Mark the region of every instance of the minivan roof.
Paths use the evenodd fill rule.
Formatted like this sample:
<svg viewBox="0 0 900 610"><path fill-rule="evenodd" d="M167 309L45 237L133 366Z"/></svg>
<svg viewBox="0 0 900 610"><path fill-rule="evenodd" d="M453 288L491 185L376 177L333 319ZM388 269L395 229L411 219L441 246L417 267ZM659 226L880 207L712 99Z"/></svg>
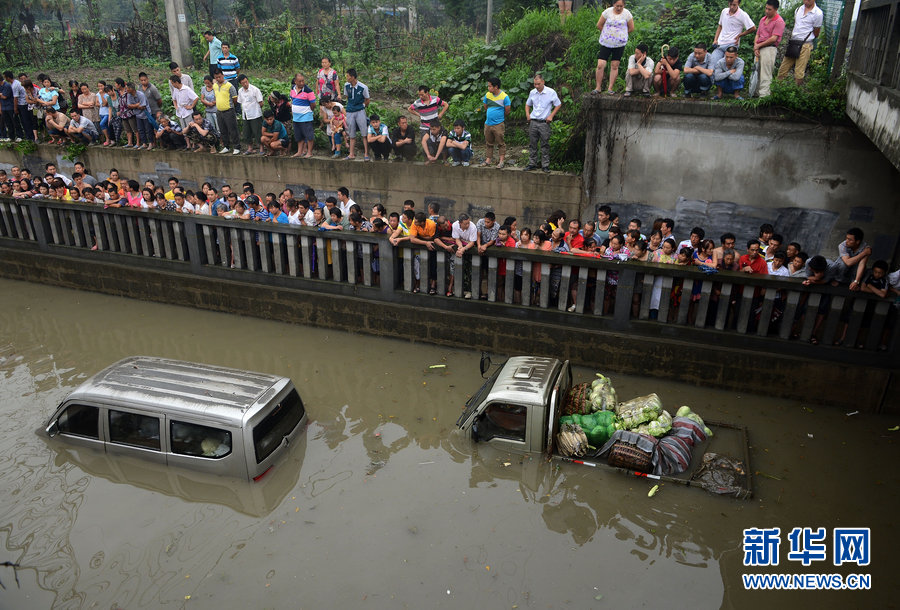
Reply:
<svg viewBox="0 0 900 610"><path fill-rule="evenodd" d="M124 406L141 406L151 410L173 414L199 414L222 421L229 421L239 425L246 411L255 404L270 400L266 394L279 391L289 379L285 377L217 366L146 356L132 356L115 363L87 380L67 396L66 401L99 401Z"/></svg>
<svg viewBox="0 0 900 610"><path fill-rule="evenodd" d="M495 400L506 400L519 404L544 404L549 396L555 371L560 364L559 359L534 356L518 356L509 358L501 370L490 392L490 399Z"/></svg>

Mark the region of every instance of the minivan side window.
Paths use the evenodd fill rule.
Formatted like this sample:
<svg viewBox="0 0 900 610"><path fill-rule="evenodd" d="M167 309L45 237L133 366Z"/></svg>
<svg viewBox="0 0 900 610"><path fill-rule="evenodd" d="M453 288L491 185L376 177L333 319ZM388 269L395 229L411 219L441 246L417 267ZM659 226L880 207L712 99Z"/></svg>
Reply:
<svg viewBox="0 0 900 610"><path fill-rule="evenodd" d="M176 454L215 459L220 459L230 454L232 450L232 435L230 431L197 424L172 420L170 425L171 452Z"/></svg>
<svg viewBox="0 0 900 610"><path fill-rule="evenodd" d="M151 449L159 451L161 449L160 442L160 423L157 417L113 410L108 411L110 442Z"/></svg>
<svg viewBox="0 0 900 610"><path fill-rule="evenodd" d="M94 439L99 439L99 409L96 407L78 404L74 404L67 407L57 420L58 429L61 434L65 434L86 437Z"/></svg>
<svg viewBox="0 0 900 610"><path fill-rule="evenodd" d="M301 420L305 412L302 402L296 389L292 389L282 402L275 406L269 414L253 428L253 437L257 462L262 462L280 446L284 437L289 435Z"/></svg>

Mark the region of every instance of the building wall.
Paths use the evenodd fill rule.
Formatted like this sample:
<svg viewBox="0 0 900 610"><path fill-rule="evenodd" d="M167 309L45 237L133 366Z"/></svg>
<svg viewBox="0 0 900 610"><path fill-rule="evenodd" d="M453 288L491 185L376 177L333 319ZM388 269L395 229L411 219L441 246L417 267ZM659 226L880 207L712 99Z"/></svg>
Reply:
<svg viewBox="0 0 900 610"><path fill-rule="evenodd" d="M685 239L693 225L700 225L715 239L727 229L737 234L739 243L755 236L761 223L770 222L789 241L798 241L808 253L837 257L836 247L850 226L862 227L876 257L900 262L897 253L900 228L900 171L854 126L803 123L746 110L737 105L699 101L590 97L584 179L587 199L585 217L592 217L597 206L608 202L625 218L637 216L647 223L660 216L670 216L676 220L676 234Z"/></svg>
<svg viewBox="0 0 900 610"><path fill-rule="evenodd" d="M850 73L848 77L847 94L847 114L897 168L900 168L900 91L878 85L872 80L860 75Z"/></svg>

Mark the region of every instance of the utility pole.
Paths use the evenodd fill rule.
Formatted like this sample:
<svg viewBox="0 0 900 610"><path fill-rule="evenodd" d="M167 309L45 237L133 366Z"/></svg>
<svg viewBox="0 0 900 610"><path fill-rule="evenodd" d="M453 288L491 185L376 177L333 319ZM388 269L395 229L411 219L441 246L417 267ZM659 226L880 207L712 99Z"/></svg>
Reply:
<svg viewBox="0 0 900 610"><path fill-rule="evenodd" d="M415 33L417 30L417 13L416 0L411 0L408 5L408 33Z"/></svg>
<svg viewBox="0 0 900 610"><path fill-rule="evenodd" d="M846 50L848 42L851 24L856 2L856 0L846 0L840 29L835 47L831 72L831 81L837 80L840 76L844 67Z"/></svg>
<svg viewBox="0 0 900 610"><path fill-rule="evenodd" d="M486 32L485 40L486 44L490 44L491 40L492 28L492 20L493 4L493 0L487 0Z"/></svg>
<svg viewBox="0 0 900 610"><path fill-rule="evenodd" d="M175 4L176 14L182 53L182 61L178 62L182 68L189 68L193 66L193 56L191 50L191 42L190 35L186 19L185 0L175 0Z"/></svg>
<svg viewBox="0 0 900 610"><path fill-rule="evenodd" d="M192 56L190 52L190 42L184 10L184 0L164 0L171 58L175 62L186 68L192 65Z"/></svg>

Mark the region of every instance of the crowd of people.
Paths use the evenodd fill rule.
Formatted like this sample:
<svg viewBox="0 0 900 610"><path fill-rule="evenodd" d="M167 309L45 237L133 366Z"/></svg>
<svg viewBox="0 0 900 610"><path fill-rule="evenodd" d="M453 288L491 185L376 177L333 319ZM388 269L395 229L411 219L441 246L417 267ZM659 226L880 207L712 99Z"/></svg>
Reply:
<svg viewBox="0 0 900 610"><path fill-rule="evenodd" d="M58 145L69 142L150 150L155 147L234 154L314 156L316 125L325 133L329 156L356 159L360 139L363 159L410 161L420 158L426 162L468 166L473 160L472 137L464 120L444 120L450 104L423 84L396 125L386 125L378 115L368 114L371 92L353 67L340 76L326 56L312 80L297 72L289 92L274 91L266 97L241 69L240 61L229 44L206 31L208 71L199 82L172 61L167 82L172 108L165 104L159 89L143 71L135 82L119 78L91 83L71 79L66 89L48 75L5 72L0 87L0 140L47 140ZM759 96L769 95L774 66L786 24L778 12L779 0L768 0L758 26L740 6L740 0L732 0L722 11L711 45L698 41L684 60L676 47L665 45L655 63L646 44L638 44L626 63L624 95L648 94L675 96L683 85L685 97L704 96L715 87L713 98L740 97L745 87L745 64L737 53L742 40L752 39L759 75ZM562 104L557 92L546 84L542 74L534 74L534 85L523 108L529 134L529 159L525 169L550 171L549 139L551 125ZM609 67L607 92L612 94L634 21L623 0L618 0L601 14L597 27L600 31L595 93L600 93ZM794 13L794 24L777 77L786 79L792 70L797 83L804 81L808 60L822 30L823 14L813 0L804 0ZM496 76L490 76L482 100L485 165L506 166L505 128L512 102Z"/></svg>
<svg viewBox="0 0 900 610"><path fill-rule="evenodd" d="M209 31L205 34L208 44L209 71L198 84L173 61L167 83L171 95L172 109L166 107L159 89L143 71L135 82L119 78L94 84L70 79L67 91L47 74L38 74L33 81L27 73L5 72L0 88L0 141L45 139L52 144L76 143L133 149L182 149L222 154L287 155L309 158L314 154L316 125L323 131L329 147L327 154L335 158L356 159L360 139L363 160L394 160L469 166L473 160L472 137L463 120L450 122L443 119L449 105L424 84L418 88L417 96L393 126L386 125L377 114L368 114L371 94L354 67L347 70L341 88L339 75L325 56L312 82L297 72L289 92L274 91L265 96L244 72L230 47ZM531 152L527 169L550 171L549 139L550 125L562 105L558 96L538 72L525 106ZM489 77L483 97L485 156L482 166L493 166L496 147L498 169L506 165L505 125L512 104L497 77ZM417 120L418 127L410 123L411 116Z"/></svg>
<svg viewBox="0 0 900 610"><path fill-rule="evenodd" d="M337 187L335 195L320 201L313 188L297 194L287 187L279 193L258 194L252 182L244 182L238 190L227 184L217 188L207 181L197 190L185 189L173 175L165 185L125 178L114 167L102 181L96 178L78 161L71 176L61 174L54 163L45 164L43 175L35 176L29 169L13 166L8 174L0 169L0 196L19 198L44 198L144 210L217 216L227 219L277 223L311 227L324 231L359 231L385 234L392 245L400 247L405 242L448 253L452 262L463 259L465 272L464 298L471 298L471 256L485 256L490 248L517 248L605 260L695 266L708 273L727 271L797 280L806 285L831 285L895 300L895 306L900 305L900 270L890 271L886 260L871 261L872 251L859 227L850 228L832 256L806 254L801 243L786 240L771 224L762 224L757 235L746 241L727 231L713 241L699 225L678 235L673 218L655 218L647 229L641 218L621 219L607 204L599 207L596 218L583 223L557 210L535 228L520 227L515 217L507 217L500 223L493 211L473 220L463 213L454 219L442 214L438 202L429 203L426 210L416 210L414 201L406 200L401 211L389 211L380 203L367 210L352 200L347 186ZM530 277L523 277L522 262L516 262L515 303L539 303L543 270L540 263L533 265ZM566 299L569 311L575 311L576 287L568 295L560 293L560 269L552 265L550 272L549 299ZM609 310L616 296L617 275L612 271L607 275L604 310ZM811 340L818 342L821 323L829 309L827 296L818 303L818 320ZM661 283L657 283L650 297L650 317L655 317L660 309ZM437 293L437 270L430 256L426 290ZM698 281L686 303L692 310L701 297ZM670 315L682 300L676 281ZM784 309L783 299L776 299L774 316ZM455 294L451 272L446 297ZM505 277L506 270L501 264L499 274ZM635 312L639 300L635 294ZM739 295L731 295L735 304Z"/></svg>
<svg viewBox="0 0 900 610"><path fill-rule="evenodd" d="M727 8L722 9L711 45L698 41L684 59L676 46L664 45L655 63L646 44L638 44L633 55L627 58L624 96L639 95L677 96L681 85L686 98L706 96L714 87L713 101L728 97L740 99L745 88L745 62L737 55L742 40L751 40L758 74L758 96L763 97L770 95L777 54L784 34L785 22L779 12L780 0L767 0L758 24L740 6L740 0L729 0ZM596 25L600 31L595 93L602 93L607 66L609 66L609 78L606 93L612 93L630 34L634 29L633 15L625 8L625 0L616 0L612 6L603 12ZM794 23L777 76L781 80L792 76L799 85L803 82L813 49L820 37L824 16L814 0L804 0L794 12Z"/></svg>

